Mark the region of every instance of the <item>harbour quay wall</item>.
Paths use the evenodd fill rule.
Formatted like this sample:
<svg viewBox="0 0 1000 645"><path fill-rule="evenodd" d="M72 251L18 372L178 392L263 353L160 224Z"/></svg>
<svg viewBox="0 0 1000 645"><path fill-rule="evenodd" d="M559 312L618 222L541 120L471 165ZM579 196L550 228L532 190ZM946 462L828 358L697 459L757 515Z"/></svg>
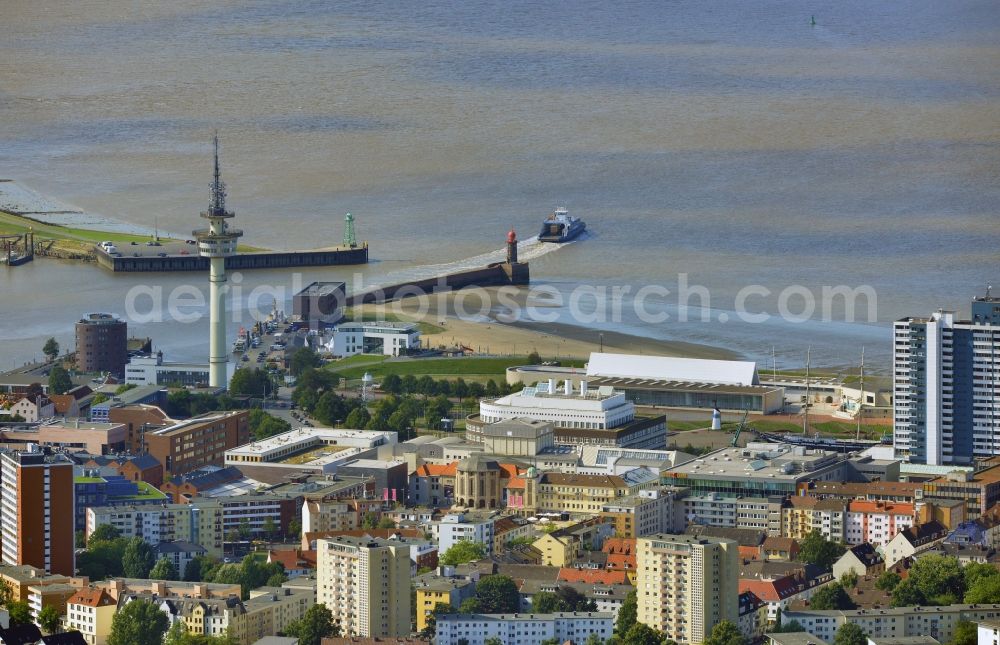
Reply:
<svg viewBox="0 0 1000 645"><path fill-rule="evenodd" d="M349 307L361 304L388 302L399 298L423 294L429 294L441 290L458 290L463 288L514 285L527 285L530 279L528 263L503 263L491 264L483 268L461 271L433 278L418 280L381 287L348 297L346 303Z"/></svg>
<svg viewBox="0 0 1000 645"><path fill-rule="evenodd" d="M327 250L279 252L241 253L225 258L225 266L227 270L245 270L364 264L368 262L368 247L363 247ZM210 259L196 255L169 255L165 257L151 256L111 256L97 249L95 255L99 265L114 272L153 272L208 271Z"/></svg>

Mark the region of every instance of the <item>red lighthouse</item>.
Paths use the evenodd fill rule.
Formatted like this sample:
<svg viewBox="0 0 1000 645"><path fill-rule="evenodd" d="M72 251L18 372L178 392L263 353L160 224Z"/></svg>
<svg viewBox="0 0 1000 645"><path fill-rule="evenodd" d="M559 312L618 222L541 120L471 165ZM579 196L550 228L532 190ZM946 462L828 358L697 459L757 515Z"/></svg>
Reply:
<svg viewBox="0 0 1000 645"><path fill-rule="evenodd" d="M512 227L507 236L507 263L511 264L515 264L518 262L517 255L517 236L515 231Z"/></svg>

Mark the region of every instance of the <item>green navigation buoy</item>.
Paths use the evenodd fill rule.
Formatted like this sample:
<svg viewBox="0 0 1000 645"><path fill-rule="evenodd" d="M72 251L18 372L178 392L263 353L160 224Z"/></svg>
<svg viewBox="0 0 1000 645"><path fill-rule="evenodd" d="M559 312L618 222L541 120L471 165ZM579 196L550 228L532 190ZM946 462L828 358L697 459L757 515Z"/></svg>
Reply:
<svg viewBox="0 0 1000 645"><path fill-rule="evenodd" d="M816 26L816 22L814 14L812 17L811 15L811 26Z"/></svg>

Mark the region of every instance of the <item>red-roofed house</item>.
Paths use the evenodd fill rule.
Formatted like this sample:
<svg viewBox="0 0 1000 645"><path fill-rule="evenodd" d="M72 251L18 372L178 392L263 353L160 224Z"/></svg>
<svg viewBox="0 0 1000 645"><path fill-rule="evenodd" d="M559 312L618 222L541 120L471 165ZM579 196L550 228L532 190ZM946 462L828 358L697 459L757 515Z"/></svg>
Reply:
<svg viewBox="0 0 1000 645"><path fill-rule="evenodd" d="M613 538L605 540L602 550L604 553L608 554L606 568L614 570L634 571L636 567L636 539L632 538Z"/></svg>
<svg viewBox="0 0 1000 645"><path fill-rule="evenodd" d="M49 398L54 406L54 414L58 416L71 417L76 417L80 416L80 408L78 400L72 394L65 394L59 395L50 393Z"/></svg>
<svg viewBox="0 0 1000 645"><path fill-rule="evenodd" d="M566 582L574 582L590 584L602 584L606 585L621 584L630 584L626 570L579 569L566 567L561 567L556 580Z"/></svg>
<svg viewBox="0 0 1000 645"><path fill-rule="evenodd" d="M845 525L845 539L848 544L861 544L868 543L876 547L886 544L901 531L914 525L916 513L915 504L874 501L856 501L849 502Z"/></svg>
<svg viewBox="0 0 1000 645"><path fill-rule="evenodd" d="M828 575L815 579L807 580L800 576L790 575L777 578L761 580L757 579L740 578L738 589L739 593L751 592L768 605L767 614L767 620L771 623L777 620L778 613L785 610L791 602L808 600L817 589L833 579Z"/></svg>
<svg viewBox="0 0 1000 645"><path fill-rule="evenodd" d="M269 551L267 562L270 563L278 562L282 564L288 577L292 578L304 575L308 575L316 571L316 550L286 549Z"/></svg>
<svg viewBox="0 0 1000 645"><path fill-rule="evenodd" d="M436 508L447 508L452 506L458 462L453 462L449 464L424 464L416 468L409 478L409 494L411 504L418 506L428 506Z"/></svg>
<svg viewBox="0 0 1000 645"><path fill-rule="evenodd" d="M64 619L64 627L68 630L78 630L89 645L104 645L111 630L112 621L117 609L117 602L108 592L100 588L90 588L86 587L77 591L67 602L67 611Z"/></svg>

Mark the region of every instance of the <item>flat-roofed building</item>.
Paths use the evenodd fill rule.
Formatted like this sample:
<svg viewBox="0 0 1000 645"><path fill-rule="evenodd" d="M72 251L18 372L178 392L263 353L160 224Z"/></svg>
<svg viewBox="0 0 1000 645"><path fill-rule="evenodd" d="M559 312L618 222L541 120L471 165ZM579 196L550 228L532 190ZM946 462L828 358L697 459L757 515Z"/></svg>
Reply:
<svg viewBox="0 0 1000 645"><path fill-rule="evenodd" d="M383 445L391 445L397 443L397 433L388 431L375 431L329 428L300 427L262 440L243 444L227 450L225 457L227 463L235 465L262 463L282 463L293 457L311 457L318 459L324 454L333 454L345 448L373 449ZM307 459L299 459L303 463L293 464L301 467L312 463ZM314 456L309 451L317 451Z"/></svg>
<svg viewBox="0 0 1000 645"><path fill-rule="evenodd" d="M646 469L639 468L620 475L587 475L560 473L544 473L539 476L537 482L532 478L525 480L537 490L534 512L560 512L600 514L606 505L636 494L643 490L655 489L659 488L659 476Z"/></svg>
<svg viewBox="0 0 1000 645"><path fill-rule="evenodd" d="M961 621L975 622L1000 619L1000 604L957 604L941 606L913 606L907 607L843 610L788 610L781 613L781 624L787 624L795 620L809 633L832 643L837 629L848 622L860 626L870 639L877 641L884 638L899 638L929 636L943 643L952 641L957 624Z"/></svg>
<svg viewBox="0 0 1000 645"><path fill-rule="evenodd" d="M420 331L417 323L377 321L379 322L343 322L334 330L333 339L326 345L330 352L336 356L349 356L359 354L370 354L392 356L404 355L411 351L420 347Z"/></svg>
<svg viewBox="0 0 1000 645"><path fill-rule="evenodd" d="M187 387L203 387L208 385L209 364L164 361L162 351L149 356L133 356L125 366L125 380L126 384L142 386L158 386L177 385Z"/></svg>
<svg viewBox="0 0 1000 645"><path fill-rule="evenodd" d="M688 493L685 489L663 487L640 491L636 494L610 501L602 505L600 516L614 524L616 534L624 538L631 538L660 533L675 533L683 531L685 524L683 500Z"/></svg>
<svg viewBox="0 0 1000 645"><path fill-rule="evenodd" d="M122 379L128 355L127 346L128 342L127 323L115 315L107 313L89 313L75 323L75 352L77 367L83 373L109 373Z"/></svg>
<svg viewBox="0 0 1000 645"><path fill-rule="evenodd" d="M754 362L601 353L592 353L586 369L546 366L523 366L507 368L508 383L533 383L543 378L571 379L574 385L585 379L592 387L607 386L624 392L628 399L638 405L711 410L716 406L725 411L768 413L780 410L784 404L784 388L760 383Z"/></svg>
<svg viewBox="0 0 1000 645"><path fill-rule="evenodd" d="M145 450L163 465L165 479L184 474L206 465L223 466L226 451L247 443L249 439L248 411L228 411L207 413L157 429L146 430L143 436Z"/></svg>
<svg viewBox="0 0 1000 645"><path fill-rule="evenodd" d="M715 625L726 619L737 624L739 611L738 574L739 561L737 541L731 539L685 535L659 534L637 538L637 572L636 585L638 606L637 619L655 629L666 633L667 637L679 643L692 644L703 643Z"/></svg>
<svg viewBox="0 0 1000 645"><path fill-rule="evenodd" d="M94 422L78 419L44 422L33 424L21 424L5 427L2 432L2 442L11 446L16 445L26 447L30 444L55 448L63 448L71 450L84 450L92 454L101 455L110 454L125 450L127 437L126 427L119 423L110 423Z"/></svg>
<svg viewBox="0 0 1000 645"><path fill-rule="evenodd" d="M506 645L541 645L546 642L583 642L593 633L603 641L611 637L614 624L614 614L601 612L565 612L549 614L448 614L437 617L437 645L457 645L462 642L472 645L482 645L491 639L498 639Z"/></svg>
<svg viewBox="0 0 1000 645"><path fill-rule="evenodd" d="M0 496L2 503L0 510L0 552L3 562L14 565L30 565L54 574L73 575L75 571L73 462L63 454L47 455L31 445L30 450L0 453Z"/></svg>
<svg viewBox="0 0 1000 645"><path fill-rule="evenodd" d="M549 382L526 387L516 393L495 399L485 399L480 402L479 414L467 418L466 438L470 441L485 442L490 424L515 419L527 419L552 423L554 427L554 443L562 445L604 444L623 447L661 449L666 445L666 418L661 416L646 418L637 417L634 404L627 400L624 394L609 387L590 388L585 381L575 390L570 381L566 380L561 389L553 378Z"/></svg>
<svg viewBox="0 0 1000 645"><path fill-rule="evenodd" d="M308 323L315 323L336 324L344 318L344 312L343 307L346 300L346 284L342 282L312 282L292 297L292 309L293 315Z"/></svg>
<svg viewBox="0 0 1000 645"><path fill-rule="evenodd" d="M410 635L410 545L401 540L346 537L317 540L317 602L324 604L332 613L343 634L367 637L391 637Z"/></svg>
<svg viewBox="0 0 1000 645"><path fill-rule="evenodd" d="M533 457L539 454L543 449L554 447L554 425L549 422L524 418L515 418L488 424L481 429L480 434L484 447L484 451L488 454L510 456Z"/></svg>
<svg viewBox="0 0 1000 645"><path fill-rule="evenodd" d="M469 578L446 576L433 572L417 576L414 580L416 611L416 631L423 631L428 626L428 619L432 614L438 603L449 605L457 609L465 599L475 596L475 581Z"/></svg>
<svg viewBox="0 0 1000 645"><path fill-rule="evenodd" d="M1000 501L1000 458L995 457L976 464L983 469L974 472L959 470L932 479L923 483L924 495L932 497L965 500L966 506L966 518L973 521Z"/></svg>
<svg viewBox="0 0 1000 645"><path fill-rule="evenodd" d="M751 442L746 447L722 448L663 472L665 483L692 489L692 494L716 493L728 497L766 497L795 495L800 488L813 481L837 482L846 480L850 467L848 459L840 453L785 444Z"/></svg>
<svg viewBox="0 0 1000 645"><path fill-rule="evenodd" d="M0 580L9 587L12 601L28 602L31 588L47 585L55 585L70 584L74 580L71 576L59 574L48 574L45 570L29 565L22 565L0 564Z"/></svg>

